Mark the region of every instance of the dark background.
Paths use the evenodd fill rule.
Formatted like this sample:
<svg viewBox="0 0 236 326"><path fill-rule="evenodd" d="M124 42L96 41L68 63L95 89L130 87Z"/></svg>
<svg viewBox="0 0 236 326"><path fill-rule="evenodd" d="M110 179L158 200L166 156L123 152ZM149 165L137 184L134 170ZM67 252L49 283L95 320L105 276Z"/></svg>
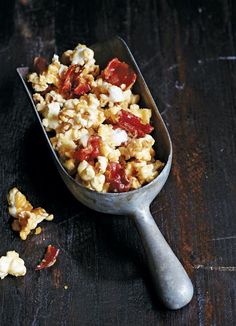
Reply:
<svg viewBox="0 0 236 326"><path fill-rule="evenodd" d="M8 277L0 282L0 303L1 325L122 325L218 325L222 326L235 325L236 321L235 311L236 233L235 219L236 205L236 150L235 146L236 98L236 2L219 0L199 1L107 1L53 1L23 0L19 1L0 1L0 151L1 156L0 181L1 204L0 237L1 241L0 256L8 250L17 250L25 261L28 271L25 277L19 278ZM194 284L195 294L191 303L182 310L174 312L166 310L159 302L153 290L142 247L132 222L125 217L105 216L88 209L76 201L68 191L56 171L30 105L15 71L16 66L31 64L33 56L40 55L48 56L75 47L79 41L88 45L118 34L126 40L137 61L171 134L174 150L173 168L167 184L152 205L152 212L158 225L173 249L186 268ZM6 194L12 186L17 186L25 193L35 206L41 206L55 214L55 221L42 223L43 231L39 236L32 235L24 242L10 229L10 218L7 212ZM61 252L57 263L50 269L39 272L34 271L35 266L41 258L46 247L50 243L60 248Z"/></svg>

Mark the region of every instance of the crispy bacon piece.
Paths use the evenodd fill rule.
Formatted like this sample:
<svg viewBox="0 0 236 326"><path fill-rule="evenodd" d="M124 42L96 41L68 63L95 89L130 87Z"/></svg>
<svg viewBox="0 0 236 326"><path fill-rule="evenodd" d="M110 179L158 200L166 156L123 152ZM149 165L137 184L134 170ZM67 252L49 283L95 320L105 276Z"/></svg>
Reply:
<svg viewBox="0 0 236 326"><path fill-rule="evenodd" d="M85 160L89 162L96 158L100 155L100 137L98 136L90 136L87 147L85 148L82 147L78 149L74 152L74 159L75 159L81 162L81 161Z"/></svg>
<svg viewBox="0 0 236 326"><path fill-rule="evenodd" d="M125 173L125 169L120 163L112 162L110 164L109 162L105 175L107 184L108 183L109 183L109 187L108 191L111 192L125 192L129 190L130 188L130 181L126 175Z"/></svg>
<svg viewBox="0 0 236 326"><path fill-rule="evenodd" d="M122 109L120 112L120 117L119 115L118 123L115 125L118 126L120 128L125 130L134 136L139 137L143 137L147 134L151 133L152 132L154 128L149 124L143 124L141 121L141 119L133 114Z"/></svg>
<svg viewBox="0 0 236 326"><path fill-rule="evenodd" d="M127 63L123 62L121 62L118 58L114 58L109 62L107 66L102 73L102 78L113 85L118 86L120 87L123 83L125 85L125 89L131 88L135 81L136 81L136 77L137 77L135 73Z"/></svg>
<svg viewBox="0 0 236 326"><path fill-rule="evenodd" d="M84 94L90 92L91 88L89 84L85 78L81 75L81 69L79 65L71 65L68 69L64 76L62 77L59 89L59 93L64 97L67 99L75 97L78 97Z"/></svg>
<svg viewBox="0 0 236 326"><path fill-rule="evenodd" d="M43 259L39 265L37 265L35 270L39 270L44 269L50 267L55 264L56 260L57 257L59 253L59 249L51 245L50 244L47 248L47 250Z"/></svg>
<svg viewBox="0 0 236 326"><path fill-rule="evenodd" d="M35 57L34 60L34 69L37 74L41 74L45 71L47 70L48 64L47 60L44 58L40 56L39 57Z"/></svg>

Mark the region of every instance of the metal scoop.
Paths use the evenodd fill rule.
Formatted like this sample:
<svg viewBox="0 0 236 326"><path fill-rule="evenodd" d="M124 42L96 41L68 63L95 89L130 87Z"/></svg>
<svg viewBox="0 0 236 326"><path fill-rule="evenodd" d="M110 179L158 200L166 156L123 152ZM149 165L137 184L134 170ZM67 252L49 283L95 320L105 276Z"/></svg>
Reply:
<svg viewBox="0 0 236 326"><path fill-rule="evenodd" d="M121 38L117 37L103 43L98 43L91 47L95 53L96 62L103 68L111 58L117 57L121 60L126 62L137 72L137 80L134 87L134 92L140 94L144 106L152 109L152 123L155 129L153 135L158 145L158 158L165 162L165 166L161 173L150 183L136 190L123 193L101 193L90 190L79 183L68 174L60 162L57 155L53 149L47 134L42 124L41 119L37 111L30 91L25 81L29 71L29 67L24 67L16 68L29 97L50 149L58 170L67 187L76 198L78 200L85 205L97 211L110 214L127 215L133 219L139 233L145 249L154 284L158 295L166 307L170 309L180 309L189 303L193 295L193 286L185 270L169 246L159 230L149 210L150 205L153 200L161 190L166 181L170 171L172 159L172 146L169 134L146 84L134 59L126 43Z"/></svg>

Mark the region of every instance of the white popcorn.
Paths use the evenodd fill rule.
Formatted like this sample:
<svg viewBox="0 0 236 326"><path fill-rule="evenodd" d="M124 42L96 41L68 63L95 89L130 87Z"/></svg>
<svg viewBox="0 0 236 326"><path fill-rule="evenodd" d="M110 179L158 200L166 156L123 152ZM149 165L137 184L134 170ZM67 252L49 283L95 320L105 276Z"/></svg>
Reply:
<svg viewBox="0 0 236 326"><path fill-rule="evenodd" d="M109 89L109 101L114 102L120 102L124 101L124 98L123 91L117 86L112 85Z"/></svg>
<svg viewBox="0 0 236 326"><path fill-rule="evenodd" d="M113 129L112 125L108 125L108 124L105 125L101 124L98 130L98 135L102 138L103 142L107 144L112 147L116 147L121 145L123 143L128 141L128 135L126 131L119 128L115 129Z"/></svg>
<svg viewBox="0 0 236 326"><path fill-rule="evenodd" d="M131 139L125 147L120 147L119 149L122 155L124 156L125 160L128 160L133 157L139 160L150 161L153 157L155 153L153 148L151 147L153 146L155 141L151 135L145 135L145 137L136 139Z"/></svg>
<svg viewBox="0 0 236 326"><path fill-rule="evenodd" d="M63 156L71 157L71 152L73 152L76 148L77 147L76 140L78 139L77 130L70 129L64 133L61 133L57 134L56 139L56 143L54 144L55 148L59 151L59 153Z"/></svg>
<svg viewBox="0 0 236 326"><path fill-rule="evenodd" d="M74 50L69 50L64 53L64 57L68 58L72 65L73 64L77 64L81 66L88 65L86 66L91 66L95 64L94 55L94 51L88 48L84 45L80 44L78 44L75 48Z"/></svg>
<svg viewBox="0 0 236 326"><path fill-rule="evenodd" d="M151 163L149 164L148 164L145 162L135 163L135 167L137 171L138 180L139 179L141 183L148 182L149 182L155 178L157 176L158 172L155 167L155 165Z"/></svg>
<svg viewBox="0 0 236 326"><path fill-rule="evenodd" d="M8 211L9 209L9 214L15 218L17 218L17 215L23 211L29 211L33 209L33 207L23 194L15 187L11 189L8 194L8 202L9 206Z"/></svg>
<svg viewBox="0 0 236 326"><path fill-rule="evenodd" d="M101 174L105 173L108 163L108 159L106 157L102 156L98 156L97 160L99 161L96 163L96 167Z"/></svg>
<svg viewBox="0 0 236 326"><path fill-rule="evenodd" d="M79 132L79 144L80 144L85 148L87 146L89 137L90 135L88 130L84 128L82 128Z"/></svg>
<svg viewBox="0 0 236 326"><path fill-rule="evenodd" d="M100 175L96 176L91 180L90 185L91 189L96 191L100 192L104 189L103 188L105 181L105 176L103 175Z"/></svg>
<svg viewBox="0 0 236 326"><path fill-rule="evenodd" d="M60 104L57 102L52 102L47 105L47 114L45 115L46 117L42 120L43 124L48 130L55 129L57 128L59 123L58 120L58 115L60 111Z"/></svg>
<svg viewBox="0 0 236 326"><path fill-rule="evenodd" d="M9 274L16 277L20 276L24 276L26 273L26 267L25 267L23 259L20 258L18 253L14 251L8 251L6 255L7 256L2 256L0 259L0 278L3 279Z"/></svg>
<svg viewBox="0 0 236 326"><path fill-rule="evenodd" d="M119 162L119 158L121 154L121 153L119 149L115 149L104 142L103 142L100 147L100 149L102 156L105 156L109 161L114 162Z"/></svg>
<svg viewBox="0 0 236 326"><path fill-rule="evenodd" d="M119 146L123 143L128 141L128 135L126 131L122 129L118 128L116 129L114 129L111 138L112 136L112 140L115 145L115 146Z"/></svg>
<svg viewBox="0 0 236 326"><path fill-rule="evenodd" d="M95 176L95 172L94 169L87 161L83 160L78 166L78 168L77 170L80 177L83 181L88 181L92 180Z"/></svg>

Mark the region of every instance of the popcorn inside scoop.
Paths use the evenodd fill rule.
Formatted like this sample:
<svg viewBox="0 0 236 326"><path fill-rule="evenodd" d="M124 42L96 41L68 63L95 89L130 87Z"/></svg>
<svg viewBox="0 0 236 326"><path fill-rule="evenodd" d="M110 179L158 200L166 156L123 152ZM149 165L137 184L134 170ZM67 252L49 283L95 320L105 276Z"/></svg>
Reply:
<svg viewBox="0 0 236 326"><path fill-rule="evenodd" d="M48 214L42 207L34 208L26 198L17 188L14 188L9 191L8 198L9 209L9 213L14 219L12 226L12 230L19 232L20 238L23 240L25 240L32 230L36 229L38 224L44 220L50 221L55 217L51 214Z"/></svg>
<svg viewBox="0 0 236 326"><path fill-rule="evenodd" d="M42 122L46 130L50 133L52 146L56 150L63 165L70 175L89 189L100 192L120 192L134 190L152 181L162 169L165 164L155 159L156 155L154 147L155 139L150 135L153 130L151 123L151 110L139 106L140 95L133 93L132 88L136 79L136 74L128 64L116 58L111 59L107 66L101 68L95 64L94 51L79 43L74 49L65 51L60 58L55 54L50 64L46 66L44 59L41 71L30 73L28 79L34 91L33 98L37 108L42 117ZM33 209L26 209L24 213L19 211L19 218L26 221L29 229L34 228L38 221L44 218L45 212L38 212L37 218ZM12 213L16 215L16 207L11 207Z"/></svg>

